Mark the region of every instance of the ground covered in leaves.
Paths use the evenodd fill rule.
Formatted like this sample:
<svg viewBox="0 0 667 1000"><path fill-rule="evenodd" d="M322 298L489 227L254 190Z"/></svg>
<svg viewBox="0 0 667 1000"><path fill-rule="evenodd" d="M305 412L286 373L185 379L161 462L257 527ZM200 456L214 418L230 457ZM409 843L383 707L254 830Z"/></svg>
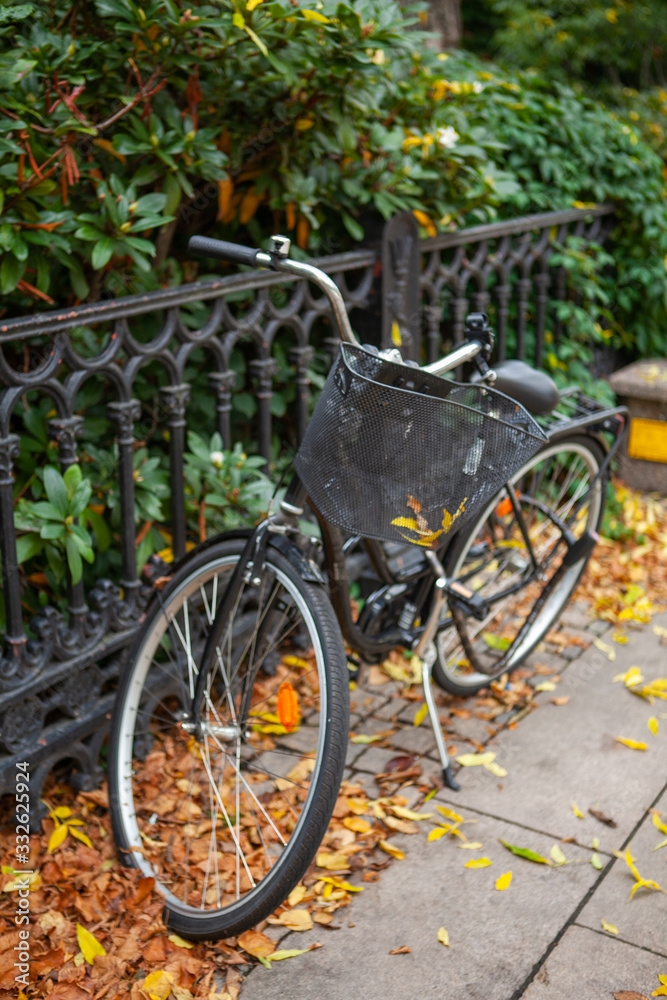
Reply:
<svg viewBox="0 0 667 1000"><path fill-rule="evenodd" d="M281 933L321 926L323 939L347 919L346 910L355 892L380 877L383 868L405 855L390 840L394 833L421 833L431 841L447 835L472 853L483 846L467 835L464 817L441 806L431 810L427 803L438 787L423 776L413 755L403 754L391 760L376 778L376 799L361 784L343 783L326 837L306 877L274 915L250 932L213 944L187 942L164 927L161 900L151 880L120 866L115 856L105 788L77 795L65 784L52 780L44 796L51 812L31 841L31 984L24 996L47 996L64 1000L100 1000L104 997L128 996L135 1000L191 999L236 1000L243 977L258 960L265 964L297 957L302 951L280 949ZM615 624L611 642L593 641L613 660L614 642L623 643L628 628L645 627L654 612L667 606L667 504L618 487L604 536L576 597L588 604L590 616ZM509 713L506 724L512 726L530 709L535 690L555 690L557 678L540 679L553 671L537 663L532 670L522 668L469 700L440 696L442 715L500 720ZM0 877L0 995L17 996L14 965L19 933L14 922L17 888L11 865L15 830L7 826L0 831L3 868ZM380 672L403 685L400 696L414 703L414 726L422 723L427 712L410 662L396 652L382 668L371 667L370 685L380 680ZM458 756L462 765L479 764L500 775L503 770L483 744L470 740L472 753ZM527 861L555 865L566 862L557 844L549 858L530 857L520 846L507 844L508 851ZM353 734L352 740L388 747L397 722L391 719L391 728L371 734ZM617 678L634 694L647 696L639 670ZM548 638L552 646L583 640L555 629ZM639 885L647 886L630 854L624 858ZM512 877L508 871L498 878L497 891L505 889ZM491 862L475 854L468 864L477 868ZM660 832L667 833L665 819L656 814L653 821ZM448 946L448 932L442 927L438 938ZM552 699L563 706L568 699Z"/></svg>

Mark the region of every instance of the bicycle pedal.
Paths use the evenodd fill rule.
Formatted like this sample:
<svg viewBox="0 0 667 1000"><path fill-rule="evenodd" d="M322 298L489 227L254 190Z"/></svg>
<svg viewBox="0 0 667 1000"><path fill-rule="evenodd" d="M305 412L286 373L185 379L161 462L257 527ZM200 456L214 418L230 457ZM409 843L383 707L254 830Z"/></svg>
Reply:
<svg viewBox="0 0 667 1000"><path fill-rule="evenodd" d="M445 591L450 602L454 604L465 612L479 620L483 620L487 613L488 609L487 602L477 593L473 591L456 581L451 581L446 586Z"/></svg>
<svg viewBox="0 0 667 1000"><path fill-rule="evenodd" d="M596 531L588 531L568 546L568 550L564 557L563 562L564 566L571 566L584 558L588 559L601 538Z"/></svg>

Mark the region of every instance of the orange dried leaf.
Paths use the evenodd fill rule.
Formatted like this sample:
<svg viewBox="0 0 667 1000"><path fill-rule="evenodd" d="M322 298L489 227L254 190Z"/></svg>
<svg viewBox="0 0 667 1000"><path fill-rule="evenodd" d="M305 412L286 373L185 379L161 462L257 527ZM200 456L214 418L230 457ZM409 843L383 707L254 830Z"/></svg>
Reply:
<svg viewBox="0 0 667 1000"><path fill-rule="evenodd" d="M292 731L298 723L299 719L299 713L298 698L296 692L293 687L289 682L285 681L280 686L277 697L277 711L280 722L288 732Z"/></svg>

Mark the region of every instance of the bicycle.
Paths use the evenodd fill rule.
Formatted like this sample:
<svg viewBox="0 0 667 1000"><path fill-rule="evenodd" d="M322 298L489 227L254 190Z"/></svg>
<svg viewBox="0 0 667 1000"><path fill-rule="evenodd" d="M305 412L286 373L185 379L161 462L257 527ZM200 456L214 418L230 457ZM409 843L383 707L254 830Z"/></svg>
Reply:
<svg viewBox="0 0 667 1000"><path fill-rule="evenodd" d="M468 316L466 341L439 362L423 367L403 363L398 352L361 348L352 332L340 291L331 278L311 265L288 259L289 240L274 236L268 253L196 236L190 242L191 251L310 280L327 294L342 343L295 461L295 473L278 508L253 529L231 532L205 543L159 579L120 682L111 728L109 779L114 834L122 860L154 878L165 899L165 917L171 928L192 939L206 939L239 933L269 915L300 881L327 830L342 776L348 735L349 677L344 641L366 661L380 661L399 644L419 657L424 690L447 786L456 788L441 729L431 679L457 695L474 692L520 664L557 619L589 561L603 513L606 472L625 425L624 409L603 409L574 390L561 399L549 377L515 361L489 368L494 336L483 313ZM462 385L440 376L471 360L477 365L476 381ZM354 576L366 600L355 622L350 603L350 579ZM318 521L320 536L301 522L307 501Z"/></svg>

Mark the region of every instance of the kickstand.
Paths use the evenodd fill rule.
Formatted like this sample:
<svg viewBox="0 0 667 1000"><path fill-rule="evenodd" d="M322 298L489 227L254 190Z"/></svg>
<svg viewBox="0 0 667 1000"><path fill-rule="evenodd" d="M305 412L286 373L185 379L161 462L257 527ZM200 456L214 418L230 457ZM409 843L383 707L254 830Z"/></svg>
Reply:
<svg viewBox="0 0 667 1000"><path fill-rule="evenodd" d="M456 791L460 790L460 786L454 778L447 751L433 691L432 670L436 657L435 645L431 643L424 652L422 659L422 679L425 697L440 759L442 764L443 779L446 787Z"/></svg>

